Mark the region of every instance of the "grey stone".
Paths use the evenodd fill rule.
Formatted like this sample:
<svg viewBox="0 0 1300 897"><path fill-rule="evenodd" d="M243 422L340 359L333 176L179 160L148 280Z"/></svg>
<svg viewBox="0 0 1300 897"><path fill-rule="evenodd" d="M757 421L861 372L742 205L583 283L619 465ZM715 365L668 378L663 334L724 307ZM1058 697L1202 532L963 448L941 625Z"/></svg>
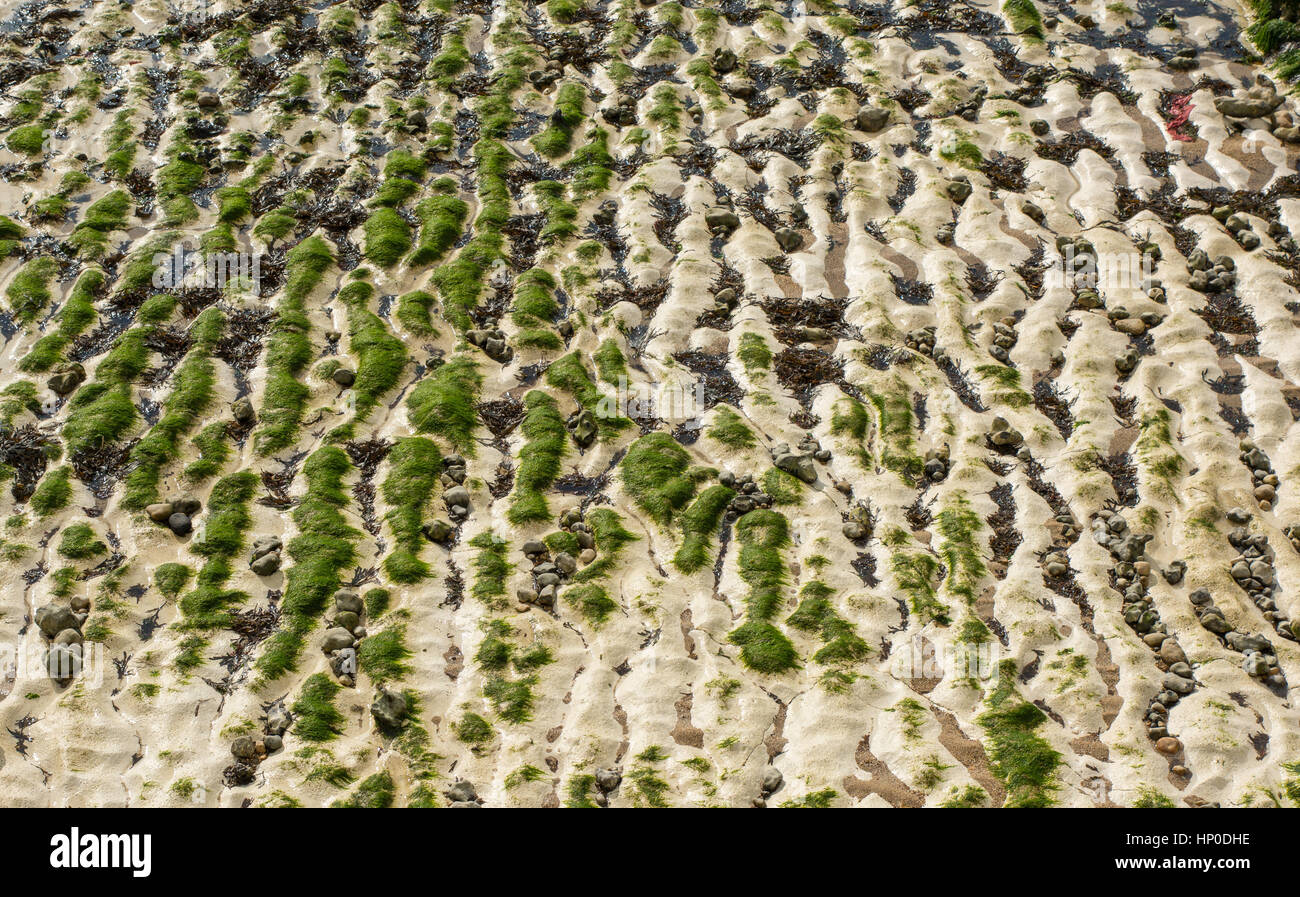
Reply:
<svg viewBox="0 0 1300 897"><path fill-rule="evenodd" d="M456 507L454 506L468 507L470 503L470 492L464 487L458 485L446 491L443 496L445 504L449 507Z"/></svg>
<svg viewBox="0 0 1300 897"><path fill-rule="evenodd" d="M280 568L282 560L281 555L278 551L273 551L254 558L250 563L250 567L255 574L259 576L270 576L277 572Z"/></svg>
<svg viewBox="0 0 1300 897"><path fill-rule="evenodd" d="M64 605L51 603L39 607L34 613L34 621L46 637L52 639L62 631L69 628L77 628L78 624L76 617L71 609Z"/></svg>
<svg viewBox="0 0 1300 897"><path fill-rule="evenodd" d="M253 425L257 421L257 416L252 402L246 398L241 398L233 402L231 406L232 414L237 423L245 427Z"/></svg>
<svg viewBox="0 0 1300 897"><path fill-rule="evenodd" d="M1219 97L1214 100L1216 110L1228 117L1251 119L1267 117L1282 104L1284 98L1275 95L1271 97L1257 98Z"/></svg>
<svg viewBox="0 0 1300 897"><path fill-rule="evenodd" d="M597 786L601 791L609 792L619 787L621 780L621 774L617 769L609 768L598 768L595 774L595 778Z"/></svg>
<svg viewBox="0 0 1300 897"><path fill-rule="evenodd" d="M705 213L705 222L710 231L717 233L730 233L739 228L741 223L739 217L732 211L725 209L712 209Z"/></svg>
<svg viewBox="0 0 1300 897"><path fill-rule="evenodd" d="M876 133L884 130L890 119L890 112L885 109L874 107L868 107L860 110L856 117L855 123L858 129L869 134Z"/></svg>
<svg viewBox="0 0 1300 897"><path fill-rule="evenodd" d="M764 769L762 781L762 790L765 795L770 795L779 789L783 783L783 775L775 766L769 766Z"/></svg>
<svg viewBox="0 0 1300 897"><path fill-rule="evenodd" d="M422 531L426 539L433 542L440 543L444 543L450 540L454 531L451 525L445 521L439 520L434 520L427 523L423 526Z"/></svg>
<svg viewBox="0 0 1300 897"><path fill-rule="evenodd" d="M332 379L338 385L345 388L351 387L354 383L356 378L356 373L347 368L340 367L333 372Z"/></svg>
<svg viewBox="0 0 1300 897"><path fill-rule="evenodd" d="M354 636L346 628L336 627L328 630L324 633L322 644L322 650L327 653L352 647L355 642Z"/></svg>
<svg viewBox="0 0 1300 897"><path fill-rule="evenodd" d="M803 246L804 240L803 235L797 230L790 228L780 228L775 233L775 238L780 248L785 252L795 252Z"/></svg>
<svg viewBox="0 0 1300 897"><path fill-rule="evenodd" d="M406 698L399 692L382 689L371 705L371 712L378 725L385 729L397 729L401 727L408 709Z"/></svg>
<svg viewBox="0 0 1300 897"><path fill-rule="evenodd" d="M349 588L341 588L335 592L333 597L336 610L341 612L348 611L359 614L362 612L363 606L362 600L359 594L355 589Z"/></svg>
<svg viewBox="0 0 1300 897"><path fill-rule="evenodd" d="M184 513L176 512L169 516L167 523L168 527L177 535L184 535L190 533L192 529L192 522L190 517Z"/></svg>
<svg viewBox="0 0 1300 897"><path fill-rule="evenodd" d="M477 802L478 798L475 786L470 782L466 780L457 780L445 793L448 799L453 802L459 802L468 803Z"/></svg>
<svg viewBox="0 0 1300 897"><path fill-rule="evenodd" d="M79 363L71 362L57 365L52 369L52 374L47 380L47 387L58 396L65 396L74 391L86 378L84 367Z"/></svg>
<svg viewBox="0 0 1300 897"><path fill-rule="evenodd" d="M245 735L238 737L232 742L231 749L232 755L236 758L242 760L250 760L256 757L257 752L255 740L250 736Z"/></svg>

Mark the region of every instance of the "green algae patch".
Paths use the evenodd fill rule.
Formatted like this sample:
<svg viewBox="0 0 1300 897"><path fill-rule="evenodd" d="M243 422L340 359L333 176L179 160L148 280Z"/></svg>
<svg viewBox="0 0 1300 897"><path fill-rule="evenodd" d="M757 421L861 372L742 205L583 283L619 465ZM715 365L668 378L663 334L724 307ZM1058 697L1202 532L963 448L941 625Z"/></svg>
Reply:
<svg viewBox="0 0 1300 897"><path fill-rule="evenodd" d="M483 379L471 354L460 354L450 359L417 385L406 400L410 422L417 431L441 437L451 446L468 457L474 457L476 445L473 435L478 423L475 407Z"/></svg>
<svg viewBox="0 0 1300 897"><path fill-rule="evenodd" d="M542 390L532 390L525 397L526 412L522 425L525 442L519 453L519 466L515 481L515 488L507 515L510 522L517 525L548 520L551 516L545 494L558 475L567 446L567 432L556 401Z"/></svg>
<svg viewBox="0 0 1300 897"><path fill-rule="evenodd" d="M737 564L739 574L750 588L746 621L729 634L729 641L741 647L741 660L748 667L762 673L776 674L799 667L798 654L789 638L771 622L784 602L783 591L788 579L788 572L781 551L790 544L788 520L778 512L760 508L746 514L736 522L736 537L742 546Z"/></svg>
<svg viewBox="0 0 1300 897"><path fill-rule="evenodd" d="M1060 787L1056 772L1061 763L1061 755L1034 732L1048 719L1041 709L1025 700L1015 691L1014 682L1017 671L1014 659L1000 663L998 684L987 700L987 709L977 720L985 731L993 773L1007 786L1007 807L1048 807L1055 802L1054 796Z"/></svg>

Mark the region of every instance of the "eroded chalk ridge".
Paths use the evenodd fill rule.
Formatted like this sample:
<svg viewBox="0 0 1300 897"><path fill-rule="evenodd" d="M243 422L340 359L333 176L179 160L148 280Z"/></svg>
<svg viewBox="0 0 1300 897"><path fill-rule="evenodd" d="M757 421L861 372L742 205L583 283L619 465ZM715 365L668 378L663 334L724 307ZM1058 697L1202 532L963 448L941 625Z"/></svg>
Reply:
<svg viewBox="0 0 1300 897"><path fill-rule="evenodd" d="M1300 802L1300 728L1288 689L1300 673L1297 640L1300 282L1296 26L1270 6L1201 2L1166 11L1093 0L742 3L729 0L350 0L56 5L0 3L0 279L1 667L4 800L14 804L289 806L1277 806Z"/></svg>

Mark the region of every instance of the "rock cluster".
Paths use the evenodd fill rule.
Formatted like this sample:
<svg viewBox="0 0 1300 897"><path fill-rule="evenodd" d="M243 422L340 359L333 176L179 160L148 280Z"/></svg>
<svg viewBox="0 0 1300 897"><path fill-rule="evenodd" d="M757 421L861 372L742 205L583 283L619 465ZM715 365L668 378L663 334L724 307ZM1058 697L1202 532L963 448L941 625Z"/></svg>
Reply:
<svg viewBox="0 0 1300 897"><path fill-rule="evenodd" d="M1190 276L1188 282L1189 288L1204 293L1221 292L1235 287L1237 276L1233 259L1226 255L1217 257L1212 263L1204 249L1195 249L1187 257L1187 269Z"/></svg>
<svg viewBox="0 0 1300 897"><path fill-rule="evenodd" d="M1006 419L1000 416L996 416L992 423L988 437L990 444L996 449L1003 452L1011 452L1016 451L1023 445L1023 438L1021 433L1010 425Z"/></svg>
<svg viewBox="0 0 1300 897"><path fill-rule="evenodd" d="M926 479L932 482L941 482L947 478L950 470L950 447L945 444L940 447L928 449L924 457L924 471Z"/></svg>
<svg viewBox="0 0 1300 897"><path fill-rule="evenodd" d="M1285 99L1278 94L1276 87L1265 75L1258 75L1256 84L1245 91L1236 91L1230 96L1217 97L1214 102L1216 110L1242 128L1250 120L1265 120L1271 133L1280 140L1289 143L1300 143L1300 131L1289 112L1280 109Z"/></svg>
<svg viewBox="0 0 1300 897"><path fill-rule="evenodd" d="M259 576L270 576L279 570L282 562L282 540L276 536L263 536L254 541L250 558L250 569Z"/></svg>
<svg viewBox="0 0 1300 897"><path fill-rule="evenodd" d="M49 677L61 685L65 685L81 673L83 658L83 639L81 631L90 610L90 600L82 596L73 596L68 604L50 603L36 609L33 620L49 643L43 659L44 665Z"/></svg>
<svg viewBox="0 0 1300 897"><path fill-rule="evenodd" d="M474 329L466 332L465 337L469 343L483 350L488 357L503 364L509 363L514 358L514 349L508 344L506 334L498 329Z"/></svg>
<svg viewBox="0 0 1300 897"><path fill-rule="evenodd" d="M928 357L934 357L936 341L936 327L932 325L906 332L905 343L908 348Z"/></svg>
<svg viewBox="0 0 1300 897"><path fill-rule="evenodd" d="M334 595L335 612L322 638L322 650L329 659L332 671L342 684L348 687L354 686L357 667L357 644L368 634L361 620L365 609L360 595L355 588L345 587L337 590Z"/></svg>
<svg viewBox="0 0 1300 897"><path fill-rule="evenodd" d="M1278 589L1273 563L1276 556L1264 533L1252 533L1244 526L1237 526L1228 535L1229 543L1240 552L1231 562L1230 573L1233 579L1249 596L1278 635L1289 640L1297 640L1296 626L1279 608L1273 596Z"/></svg>
<svg viewBox="0 0 1300 897"><path fill-rule="evenodd" d="M774 466L808 484L816 482L817 472L814 460L826 463L832 458L830 450L821 447L818 441L811 433L806 433L793 451L787 442L776 445L771 452Z"/></svg>
<svg viewBox="0 0 1300 897"><path fill-rule="evenodd" d="M201 501L190 497L147 505L144 510L152 522L168 526L177 535L185 535L191 532L193 527L193 518L201 509Z"/></svg>
<svg viewBox="0 0 1300 897"><path fill-rule="evenodd" d="M441 476L441 480L444 490L442 497L450 517L456 525L462 522L469 516L471 498L468 490L463 484L467 474L466 460L460 455L451 455L443 459L444 470ZM432 541L445 541L446 537Z"/></svg>
<svg viewBox="0 0 1300 897"><path fill-rule="evenodd" d="M1253 487L1253 495L1261 510L1266 511L1271 510L1277 499L1277 491L1281 482L1273 469L1269 457L1251 439L1241 440L1239 445L1240 451L1239 458L1251 472Z"/></svg>
<svg viewBox="0 0 1300 897"><path fill-rule="evenodd" d="M757 508L767 508L771 506L772 497L761 491L752 474L746 474L738 478L727 470L719 474L719 483L735 490L737 494L731 500L725 514L727 520L732 520Z"/></svg>
<svg viewBox="0 0 1300 897"><path fill-rule="evenodd" d="M524 543L522 550L531 565L532 586L519 586L515 595L522 606L536 606L548 611L553 611L560 587L571 579L580 567L585 567L597 558L597 545L591 528L581 518L581 512L576 509L571 509L562 514L560 520L561 530L574 534L579 551L577 558L567 551L556 551L553 556L546 543L540 540L531 540Z"/></svg>
<svg viewBox="0 0 1300 897"><path fill-rule="evenodd" d="M990 355L998 361L1004 364L1010 364L1009 350L1017 344L1018 336L1015 329L1018 320L1013 316L1008 315L995 322L993 326L994 336L992 345L989 350Z"/></svg>
<svg viewBox="0 0 1300 897"><path fill-rule="evenodd" d="M254 780L256 768L269 755L283 749L283 737L292 724L292 717L278 700L267 708L262 734L258 737L251 735L242 735L232 740L231 749L235 762L224 771L224 780L231 785L247 785Z"/></svg>
<svg viewBox="0 0 1300 897"><path fill-rule="evenodd" d="M1117 562L1111 573L1113 587L1123 595L1122 611L1125 622L1158 657L1157 665L1164 671L1162 687L1149 704L1144 718L1148 734L1161 752L1172 756L1181 752L1181 744L1168 733L1168 711L1198 686L1179 642L1168 630L1154 606L1149 593L1151 564L1143 557L1151 536L1132 534L1125 519L1117 512L1101 511L1092 518L1094 540L1108 549Z"/></svg>

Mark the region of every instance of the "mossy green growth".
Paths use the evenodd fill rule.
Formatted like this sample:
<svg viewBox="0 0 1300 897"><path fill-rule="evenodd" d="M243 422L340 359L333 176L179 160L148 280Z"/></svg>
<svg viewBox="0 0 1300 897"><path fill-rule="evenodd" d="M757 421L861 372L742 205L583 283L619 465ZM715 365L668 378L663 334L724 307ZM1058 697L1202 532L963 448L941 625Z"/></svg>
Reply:
<svg viewBox="0 0 1300 897"><path fill-rule="evenodd" d="M18 248L19 242L26 233L24 228L7 216L0 215L0 259L6 258Z"/></svg>
<svg viewBox="0 0 1300 897"><path fill-rule="evenodd" d="M742 546L738 561L738 573L750 587L746 622L729 634L729 641L741 647L741 660L748 667L762 673L775 674L799 667L798 655L790 639L771 622L783 603L783 588L787 580L787 570L781 555L782 550L790 544L788 520L778 512L768 509L758 509L741 516L736 523L736 535Z"/></svg>
<svg viewBox="0 0 1300 897"><path fill-rule="evenodd" d="M340 291L339 298L347 308L349 328L349 350L359 359L355 379L351 387L350 400L353 414L348 423L336 429L330 436L334 440L350 438L356 426L365 421L384 395L395 387L408 359L403 342L392 334L382 319L368 309L368 302L374 287L362 281L354 281Z"/></svg>
<svg viewBox="0 0 1300 897"><path fill-rule="evenodd" d="M75 456L85 450L114 443L124 437L136 421L138 413L131 394L131 383L148 367L150 355L148 340L160 322L171 314L175 305L174 297L160 295L147 300L137 314L137 325L119 336L96 369L94 381L82 386L68 403L69 413L63 429L64 443L69 455Z"/></svg>
<svg viewBox="0 0 1300 897"><path fill-rule="evenodd" d="M612 181L613 177L614 159L608 148L609 133L602 128L593 128L588 132L589 142L579 147L564 166L573 172L571 187L574 199L581 201L606 190Z"/></svg>
<svg viewBox="0 0 1300 897"><path fill-rule="evenodd" d="M470 712L465 714L459 722L453 724L453 730L460 741L472 745L482 745L491 741L495 735L495 731L490 722L477 713Z"/></svg>
<svg viewBox="0 0 1300 897"><path fill-rule="evenodd" d="M444 439L456 450L469 457L475 457L476 444L473 437L478 421L475 407L482 380L472 354L465 353L454 356L416 386L407 399L410 422L417 432L433 434Z"/></svg>
<svg viewBox="0 0 1300 897"><path fill-rule="evenodd" d="M746 332L741 335L737 352L737 356L748 374L752 377L761 372L771 370L773 354L765 339L761 335L751 332Z"/></svg>
<svg viewBox="0 0 1300 897"><path fill-rule="evenodd" d="M17 127L11 130L6 138L6 144L9 149L18 154L29 156L35 156L43 154L47 133L50 129L42 123L34 123Z"/></svg>
<svg viewBox="0 0 1300 897"><path fill-rule="evenodd" d="M180 603L184 628L204 630L224 627L230 624L229 609L247 598L243 592L224 587L232 574L231 560L243 550L246 534L253 524L248 508L260 481L252 470L244 470L226 476L215 484L207 502L207 518L200 537L190 547L194 553L207 559L196 580L195 589L184 596Z"/></svg>
<svg viewBox="0 0 1300 897"><path fill-rule="evenodd" d="M584 620L595 628L599 628L619 606L608 594L606 589L600 584L587 582L574 585L563 592L564 600L579 611Z"/></svg>
<svg viewBox="0 0 1300 897"><path fill-rule="evenodd" d="M565 82L557 91L554 110L549 126L532 140L534 146L543 157L556 158L566 153L571 146L574 130L585 118L583 109L587 93L582 85L574 82Z"/></svg>
<svg viewBox="0 0 1300 897"><path fill-rule="evenodd" d="M70 468L64 465L47 472L40 480L30 499L30 507L39 517L47 517L68 506L72 492L70 481Z"/></svg>
<svg viewBox="0 0 1300 897"><path fill-rule="evenodd" d="M47 371L62 359L64 350L69 343L87 329L98 317L93 303L102 294L106 281L105 273L99 268L90 267L84 270L75 283L68 299L58 313L58 327L41 337L19 364L20 369L27 372L40 372Z"/></svg>
<svg viewBox="0 0 1300 897"><path fill-rule="evenodd" d="M331 806L335 808L370 808L385 809L391 807L394 801L396 792L395 785L390 773L386 770L374 774L364 779L353 793L346 798L335 802Z"/></svg>
<svg viewBox="0 0 1300 897"><path fill-rule="evenodd" d="M999 678L996 687L987 700L988 709L977 720L986 733L992 771L1007 787L1006 807L1045 807L1054 804L1054 795L1060 788L1055 772L1061 763L1061 755L1034 732L1047 718L1041 709L1020 697L1013 686L1017 672L1015 660L1009 659L999 664Z"/></svg>
<svg viewBox="0 0 1300 897"><path fill-rule="evenodd" d="M281 606L283 617L282 627L270 640L267 650L257 662L259 673L267 680L273 680L295 668L307 633L312 630L334 592L339 588L341 572L355 562L354 542L360 535L341 512L349 504L349 497L343 486L343 478L352 469L347 455L336 446L324 446L312 454L302 466L307 485L306 494L292 514L299 533L287 545L288 553L295 563L288 571L285 591Z"/></svg>
<svg viewBox="0 0 1300 897"><path fill-rule="evenodd" d="M422 290L414 290L399 297L395 314L398 321L407 332L415 336L436 338L439 334L433 322L431 313L436 301L432 295Z"/></svg>
<svg viewBox="0 0 1300 897"><path fill-rule="evenodd" d="M520 460L513 493L507 516L511 523L518 525L549 520L551 516L545 493L558 475L567 447L567 431L555 399L541 390L532 390L525 397L526 412L522 425L525 442L520 451Z"/></svg>
<svg viewBox="0 0 1300 897"><path fill-rule="evenodd" d="M1007 0L1001 5L1014 31L1019 34L1032 38L1042 39L1045 34L1041 15L1033 0Z"/></svg>
<svg viewBox="0 0 1300 897"><path fill-rule="evenodd" d="M825 645L812 657L815 662L828 666L850 664L866 659L870 653L870 647L855 631L853 626L839 616L830 601L835 592L819 580L813 580L806 584L800 592L801 601L795 612L787 619L787 623L803 631L817 634Z"/></svg>
<svg viewBox="0 0 1300 897"><path fill-rule="evenodd" d="M420 222L420 229L416 245L407 260L408 266L417 267L432 264L440 259L459 239L469 208L468 204L452 193L439 193L421 200L415 207L415 213ZM441 181L434 184L436 188Z"/></svg>
<svg viewBox="0 0 1300 897"><path fill-rule="evenodd" d="M585 521L590 528L595 538L599 556L594 562L579 570L573 577L574 583L595 582L605 578L617 567L621 555L626 545L640 538L625 528L618 513L610 508L597 508L587 513Z"/></svg>
<svg viewBox="0 0 1300 897"><path fill-rule="evenodd" d="M215 368L211 355L224 330L225 320L220 309L213 307L202 312L190 328L191 350L174 375L172 392L166 398L163 416L131 450L130 458L133 468L126 478L123 508L140 509L156 500L163 466L179 457L182 436L204 417L212 404L215 384Z"/></svg>
<svg viewBox="0 0 1300 897"><path fill-rule="evenodd" d="M15 319L20 323L26 324L36 319L49 303L51 298L50 285L57 274L59 266L54 259L42 256L31 260L20 269L6 289L6 297L8 305Z"/></svg>
<svg viewBox="0 0 1300 897"><path fill-rule="evenodd" d="M334 700L341 688L324 673L315 673L305 681L301 693L291 708L295 718L294 734L307 741L322 742L334 739L343 731L345 719L335 706Z"/></svg>
<svg viewBox="0 0 1300 897"><path fill-rule="evenodd" d="M939 563L934 556L924 552L899 550L891 555L891 568L899 587L908 595L911 609L923 623L934 622L947 626L951 621L949 607L938 599L935 581L939 571Z"/></svg>
<svg viewBox="0 0 1300 897"><path fill-rule="evenodd" d="M914 485L924 472L924 461L914 450L914 416L911 403L905 392L900 391L881 394L867 389L866 394L877 415L877 428L881 436L881 462L885 468L892 471L909 485Z"/></svg>
<svg viewBox="0 0 1300 897"><path fill-rule="evenodd" d="M63 530L57 550L59 555L74 560L83 560L106 554L108 549L105 543L98 538L90 525L85 523L76 523L70 525Z"/></svg>
<svg viewBox="0 0 1300 897"><path fill-rule="evenodd" d="M627 377L628 371L624 356L617 342L611 338L605 338L600 344L592 356L600 380L617 386L620 377Z"/></svg>
<svg viewBox="0 0 1300 897"><path fill-rule="evenodd" d="M395 265L411 247L411 230L405 220L394 208L380 207L374 211L364 224L365 245L364 252L367 259L384 268L389 268Z"/></svg>
<svg viewBox="0 0 1300 897"><path fill-rule="evenodd" d="M153 581L155 586L164 597L171 599L179 595L194 575L194 570L187 565L175 562L169 562L158 566L154 572Z"/></svg>
<svg viewBox="0 0 1300 897"><path fill-rule="evenodd" d="M368 635L359 643L357 651L358 668L377 683L401 678L410 670L406 660L412 655L405 643L405 625L397 624L385 629L378 633Z"/></svg>
<svg viewBox="0 0 1300 897"><path fill-rule="evenodd" d="M503 606L503 598L506 594L506 579L514 566L507 560L508 552L508 544L488 529L468 541L469 546L476 549L472 564L475 574L471 592L474 597L494 609Z"/></svg>
<svg viewBox="0 0 1300 897"><path fill-rule="evenodd" d="M940 538L939 553L944 558L948 573L946 581L949 591L964 598L971 603L975 602L978 583L987 570L977 546L976 534L982 527L982 522L963 494L956 493L936 517Z"/></svg>
<svg viewBox="0 0 1300 897"><path fill-rule="evenodd" d="M424 541L421 529L424 511L438 484L443 459L435 443L424 437L408 437L397 442L388 456L388 473L381 487L381 492L390 509L384 517L394 535L394 548L384 560L384 569L390 580L400 584L412 584L429 577L429 565L419 557Z"/></svg>
<svg viewBox="0 0 1300 897"><path fill-rule="evenodd" d="M702 568L707 563L722 516L735 495L734 489L718 484L705 489L679 518L683 533L683 541L673 559L674 566L683 573L690 574Z"/></svg>
<svg viewBox="0 0 1300 897"><path fill-rule="evenodd" d="M719 405L714 415L712 425L707 431L707 437L729 448L741 450L752 448L757 444L757 437L735 410L726 405Z"/></svg>
<svg viewBox="0 0 1300 897"><path fill-rule="evenodd" d="M558 359L547 368L546 377L548 385L564 390L569 393L586 409L594 415L602 440L613 436L632 425L631 421L618 414L615 403L599 390L580 354L576 350Z"/></svg>
<svg viewBox="0 0 1300 897"><path fill-rule="evenodd" d="M668 433L652 432L641 437L630 447L619 468L625 489L641 509L663 527L667 527L677 512L684 508L694 495L696 485L694 479L688 475L690 456Z"/></svg>
<svg viewBox="0 0 1300 897"><path fill-rule="evenodd" d="M68 240L82 258L96 259L104 255L107 248L109 233L124 230L127 224L127 213L130 208L130 197L125 191L115 190L102 197L86 209L82 220L74 229Z"/></svg>
<svg viewBox="0 0 1300 897"><path fill-rule="evenodd" d="M553 276L542 268L532 268L520 275L515 284L514 299L510 310L512 321L522 328L543 326L552 322L559 311L559 307L553 296L556 283Z"/></svg>
<svg viewBox="0 0 1300 897"><path fill-rule="evenodd" d="M310 236L289 251L286 261L286 281L279 311L266 354L267 379L260 416L261 426L255 437L255 448L263 455L274 453L294 443L309 390L298 378L312 358L309 320L305 312L305 300L324 278L325 271L334 261L327 243L320 236Z"/></svg>

